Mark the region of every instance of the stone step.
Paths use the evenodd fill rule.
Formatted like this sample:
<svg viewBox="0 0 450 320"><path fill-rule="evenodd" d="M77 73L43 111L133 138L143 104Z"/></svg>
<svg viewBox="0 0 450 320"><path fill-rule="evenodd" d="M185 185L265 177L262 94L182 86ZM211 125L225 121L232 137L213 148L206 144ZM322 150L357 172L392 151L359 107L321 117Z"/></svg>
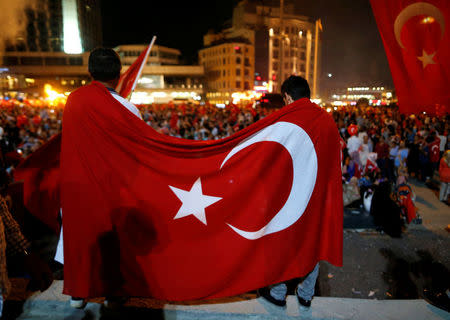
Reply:
<svg viewBox="0 0 450 320"><path fill-rule="evenodd" d="M56 281L47 291L34 295L27 300L23 307L23 312L18 319L37 320L55 320L64 319L69 320L88 319L92 320L103 319L144 319L187 320L200 319L223 320L227 319L236 320L309 319L307 320L348 319L360 320L371 319L386 319L437 320L450 319L450 313L435 307L422 300L381 300L317 297L313 298L312 307L306 310L299 305L295 296L288 296L286 308L277 307L269 303L262 298L250 298L250 297L222 299L229 302L214 303L207 301L194 304L190 303L176 304L166 303L156 300L146 299L142 305L137 298L130 299L135 303L127 303L125 307L118 309L107 309L101 303L91 302L82 310L74 309L69 306L69 297L62 295L62 281Z"/></svg>

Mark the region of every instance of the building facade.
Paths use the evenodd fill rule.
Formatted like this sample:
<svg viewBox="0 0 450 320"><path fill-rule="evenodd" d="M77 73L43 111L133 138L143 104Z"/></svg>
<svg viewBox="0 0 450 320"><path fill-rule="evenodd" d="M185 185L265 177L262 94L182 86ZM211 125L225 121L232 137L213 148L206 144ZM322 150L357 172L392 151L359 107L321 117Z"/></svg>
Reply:
<svg viewBox="0 0 450 320"><path fill-rule="evenodd" d="M43 92L45 84L50 84L57 92L69 92L91 81L88 71L88 65L89 53L73 54L67 54L63 52L4 52L2 59L3 63L0 69L0 89L3 94L22 92L39 95ZM203 66L185 66L179 64L181 52L176 49L155 45L152 50L146 65L139 80L132 98L133 103L166 103L170 101L200 101L204 94L203 90L204 70ZM115 48L122 60L122 72L125 72L148 45L122 45Z"/></svg>
<svg viewBox="0 0 450 320"><path fill-rule="evenodd" d="M6 51L29 52L64 52L77 54L91 50L95 47L101 45L102 41L100 2L99 0L37 0L36 6L27 8L25 13L26 25L25 30L14 39L6 43Z"/></svg>
<svg viewBox="0 0 450 320"><path fill-rule="evenodd" d="M217 33L210 33L204 36L204 43L205 49L200 50L199 55L200 64L205 66L207 77L208 95L218 95L214 90L218 90L216 82L229 81L218 75L219 66L215 62L208 67L204 62L211 61L221 62L223 52L215 47L223 42L238 38L252 48L255 55L251 56L254 82L250 87L255 93L265 87L267 92L280 92L281 83L291 75L299 75L307 79L310 85L312 98L319 98L321 63L321 40L322 26L320 21L299 14L295 7L293 2L287 2L283 6L284 10L280 10L280 1L265 1L266 5L257 0L243 0L234 8L232 20L232 27ZM240 79L230 79L231 83ZM207 53L208 61L203 57Z"/></svg>
<svg viewBox="0 0 450 320"><path fill-rule="evenodd" d="M296 8L293 1L269 1L264 4L258 1L250 0L244 0L239 3L234 10L233 17L233 27L251 29L255 31L255 71L262 79L268 83L269 91L280 92L280 87L283 81L291 75L298 75L304 77L310 84L312 98L318 98L320 86L319 81L321 69L321 38L322 28L321 21L300 14ZM281 11L280 2L284 5Z"/></svg>
<svg viewBox="0 0 450 320"><path fill-rule="evenodd" d="M231 39L222 39L211 42L210 46L199 51L199 64L205 67L206 98L212 103L217 104L227 104L232 102L236 103L241 97L245 97L247 92L253 90L254 64L254 47L248 40L241 38L233 38Z"/></svg>
<svg viewBox="0 0 450 320"><path fill-rule="evenodd" d="M367 99L369 104L378 106L383 105L388 105L397 101L396 99L394 90L387 88L383 86L354 86L356 87L351 87L339 89L336 89L329 99L332 105L338 106L343 105L356 105L357 101L361 99Z"/></svg>

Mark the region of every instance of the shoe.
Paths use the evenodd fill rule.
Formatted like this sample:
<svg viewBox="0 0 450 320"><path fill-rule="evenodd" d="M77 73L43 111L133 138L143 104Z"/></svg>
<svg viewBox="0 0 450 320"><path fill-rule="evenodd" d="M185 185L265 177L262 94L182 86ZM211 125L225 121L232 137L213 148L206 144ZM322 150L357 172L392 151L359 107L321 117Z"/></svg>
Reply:
<svg viewBox="0 0 450 320"><path fill-rule="evenodd" d="M116 309L121 307L125 304L126 300L126 298L120 297L108 297L104 300L103 304L106 308L111 309Z"/></svg>
<svg viewBox="0 0 450 320"><path fill-rule="evenodd" d="M303 307L308 308L311 306L311 300L306 300L302 298L297 294L296 294L298 301Z"/></svg>
<svg viewBox="0 0 450 320"><path fill-rule="evenodd" d="M83 309L86 305L87 303L83 298L71 297L70 302L70 306L77 309Z"/></svg>
<svg viewBox="0 0 450 320"><path fill-rule="evenodd" d="M258 290L258 295L262 297L271 303L277 306L282 307L286 306L286 300L280 300L276 299L270 295L270 289L266 287Z"/></svg>

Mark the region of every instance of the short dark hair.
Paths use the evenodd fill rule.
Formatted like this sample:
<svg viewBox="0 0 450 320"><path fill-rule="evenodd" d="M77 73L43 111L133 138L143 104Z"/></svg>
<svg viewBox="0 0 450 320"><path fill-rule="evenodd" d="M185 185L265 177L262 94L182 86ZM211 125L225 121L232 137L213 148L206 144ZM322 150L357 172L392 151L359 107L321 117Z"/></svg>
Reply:
<svg viewBox="0 0 450 320"><path fill-rule="evenodd" d="M302 98L310 98L310 88L308 84L307 80L299 76L290 76L289 78L284 81L281 87L281 92L284 97L285 93L292 97L294 101L298 100Z"/></svg>
<svg viewBox="0 0 450 320"><path fill-rule="evenodd" d="M116 79L120 77L121 66L121 62L119 57L117 53L112 49L108 48L96 48L90 53L88 65L89 74L90 73L94 80L104 81L108 81Z"/></svg>

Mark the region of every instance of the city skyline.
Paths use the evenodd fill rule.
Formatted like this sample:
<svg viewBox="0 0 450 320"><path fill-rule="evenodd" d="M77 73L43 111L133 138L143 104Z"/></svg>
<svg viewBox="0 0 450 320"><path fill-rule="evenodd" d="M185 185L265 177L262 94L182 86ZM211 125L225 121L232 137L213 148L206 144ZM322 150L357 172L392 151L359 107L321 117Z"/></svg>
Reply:
<svg viewBox="0 0 450 320"><path fill-rule="evenodd" d="M323 89L328 90L332 88L360 85L381 85L392 87L392 80L386 57L370 5L368 0L360 1L340 0L336 1L326 0L319 0L312 3L302 1L296 2L297 10L305 15L322 19L323 28L322 69L321 79ZM144 43L150 40L155 33L158 37L157 43L181 50L182 56L186 63L197 63L197 52L203 47L202 40L204 35L211 29L218 31L230 24L233 10L239 1L235 0L213 2L200 0L195 7L188 3L175 0L153 4L153 10L136 10L139 6L140 1L132 0L128 1L127 7L117 6L122 2L118 0L102 0L103 41L105 46L114 46L126 43ZM257 1L266 4L279 1ZM331 79L326 75L332 74Z"/></svg>

